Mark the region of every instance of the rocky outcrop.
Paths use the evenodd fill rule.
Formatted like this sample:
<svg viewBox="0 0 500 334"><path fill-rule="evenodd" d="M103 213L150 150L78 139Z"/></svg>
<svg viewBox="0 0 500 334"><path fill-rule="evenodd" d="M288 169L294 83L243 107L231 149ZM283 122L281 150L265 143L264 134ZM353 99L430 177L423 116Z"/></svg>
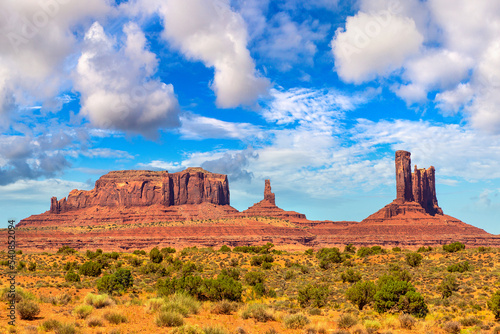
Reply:
<svg viewBox="0 0 500 334"><path fill-rule="evenodd" d="M275 201L275 194L271 192L270 180L265 180L264 199L238 214L235 216L244 217L250 217L254 216L271 217L279 218L287 220L294 222L302 222L307 220L305 215L294 211L286 211L276 206Z"/></svg>
<svg viewBox="0 0 500 334"><path fill-rule="evenodd" d="M417 213L424 213L432 216L437 215L443 215L443 211L438 205L435 186L435 168L432 166L427 169L418 169L416 165L413 174L411 171L411 153L406 151L396 151L395 158L396 182L396 199L378 212L367 218L387 219L395 216L412 212Z"/></svg>
<svg viewBox="0 0 500 334"><path fill-rule="evenodd" d="M220 205L229 205L230 201L228 180L226 175L210 173L200 168L189 168L181 172L171 174L166 171L143 171L135 170L113 171L103 176L96 181L95 188L89 191L77 190L71 191L68 197L57 201L56 197L52 197L50 212L56 214L95 206L114 207L144 207L158 204L166 207L187 204L200 204L205 202Z"/></svg>
<svg viewBox="0 0 500 334"><path fill-rule="evenodd" d="M266 178L265 183L264 196L264 200L268 201L270 204L275 205L275 194L271 192L271 189L270 180Z"/></svg>

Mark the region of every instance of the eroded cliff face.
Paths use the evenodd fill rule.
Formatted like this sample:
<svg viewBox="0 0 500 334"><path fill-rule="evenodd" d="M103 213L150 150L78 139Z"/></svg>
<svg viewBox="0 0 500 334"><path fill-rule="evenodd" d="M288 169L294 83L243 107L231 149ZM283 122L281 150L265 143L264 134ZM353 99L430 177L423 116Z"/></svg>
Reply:
<svg viewBox="0 0 500 334"><path fill-rule="evenodd" d="M230 205L230 198L228 181L226 175L210 173L200 168L189 168L181 172L171 173L164 171L141 171L137 170L113 171L101 177L95 184L95 188L89 191L75 190L71 191L68 197L58 201L56 197L52 197L50 212L56 214L95 206L112 207L141 207L154 205L171 206L190 204L212 203L218 205Z"/></svg>

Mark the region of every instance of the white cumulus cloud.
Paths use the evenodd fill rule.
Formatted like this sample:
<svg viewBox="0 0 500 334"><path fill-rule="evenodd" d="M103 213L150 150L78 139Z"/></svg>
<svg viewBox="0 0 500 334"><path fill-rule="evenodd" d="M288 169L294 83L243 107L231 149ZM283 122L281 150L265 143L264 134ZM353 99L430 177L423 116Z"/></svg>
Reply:
<svg viewBox="0 0 500 334"><path fill-rule="evenodd" d="M387 10L367 13L359 11L355 16L347 17L345 29L339 28L336 33L331 43L337 72L341 79L348 82L360 83L374 78L378 75L386 75L402 66L404 62L409 57L418 53L424 39L412 18L399 15Z"/></svg>
<svg viewBox="0 0 500 334"><path fill-rule="evenodd" d="M261 76L257 71L253 60L247 47L247 32L245 23L241 15L231 10L228 0L186 0L180 1L169 0L160 2L159 9L165 28L163 32L164 38L177 48L188 58L202 61L206 66L215 68L214 80L211 86L217 97L216 102L218 106L225 108L235 107L241 105L253 105L258 97L265 94L270 84L268 79Z"/></svg>
<svg viewBox="0 0 500 334"><path fill-rule="evenodd" d="M153 53L147 50L147 44L144 34L136 24L130 23L124 27L126 38L125 45L120 48L116 47L116 41L106 35L101 25L95 22L85 35L85 45L74 74L75 87L81 94L81 113L87 117L95 127L107 129L115 129L143 134L147 136L154 137L158 129L179 126L178 114L180 109L171 84L166 84L150 77L155 73L158 61Z"/></svg>

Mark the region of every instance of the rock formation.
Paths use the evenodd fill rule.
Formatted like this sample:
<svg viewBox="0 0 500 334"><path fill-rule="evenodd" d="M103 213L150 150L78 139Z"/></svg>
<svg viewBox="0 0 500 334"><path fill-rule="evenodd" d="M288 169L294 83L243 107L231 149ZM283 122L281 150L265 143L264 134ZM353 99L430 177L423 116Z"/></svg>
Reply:
<svg viewBox="0 0 500 334"><path fill-rule="evenodd" d="M112 171L98 179L95 184L95 188L89 191L77 190L71 191L68 197L57 201L56 197L52 197L50 212L56 214L94 206L115 207L122 207L149 206L158 204L166 207L187 204L200 204L204 202L220 205L230 205L228 180L226 175L210 173L200 168L189 168L181 172L171 174L166 171L138 171L134 170Z"/></svg>
<svg viewBox="0 0 500 334"><path fill-rule="evenodd" d="M417 212L430 215L443 215L443 211L438 205L435 186L435 168L432 166L427 169L418 169L416 165L413 173L411 173L411 156L410 152L404 151L396 151L395 158L396 182L396 199L378 212L366 219L369 219L374 217L386 219L402 214L413 212Z"/></svg>
<svg viewBox="0 0 500 334"><path fill-rule="evenodd" d="M298 213L294 211L286 211L276 206L275 201L275 194L271 192L270 180L266 179L265 182L264 195L264 199L250 207L246 210L242 211L238 216L244 216L249 217L253 216L274 217L289 220L295 222L300 222L306 219L306 215Z"/></svg>
<svg viewBox="0 0 500 334"><path fill-rule="evenodd" d="M106 174L97 181L94 189L89 191L73 190L68 197L58 201L55 197L51 198L50 211L23 219L17 225L18 246L22 249L45 251L67 246L85 250L98 248L109 250L148 249L157 246L164 247L168 246L183 247L197 245L206 246L263 244L269 242L290 247L328 247L345 245L351 243L360 246L370 245L416 247L423 245L433 246L456 241L463 242L469 246L500 246L500 238L443 213L437 202L435 186L435 167L411 170L410 152L396 151L396 200L360 222L309 221L303 214L292 211L285 211L277 206L269 179L265 180L264 199L242 212L230 207L227 175L214 174L199 168L192 168L176 173L145 171L117 171Z"/></svg>

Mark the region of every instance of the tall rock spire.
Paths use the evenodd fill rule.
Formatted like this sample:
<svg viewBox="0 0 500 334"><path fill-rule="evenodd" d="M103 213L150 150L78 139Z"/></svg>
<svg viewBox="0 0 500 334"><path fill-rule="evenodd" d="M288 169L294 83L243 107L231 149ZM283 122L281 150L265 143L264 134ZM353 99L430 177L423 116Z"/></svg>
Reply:
<svg viewBox="0 0 500 334"><path fill-rule="evenodd" d="M271 187L269 178L265 180L264 199L268 201L272 204L275 205L275 194L271 192Z"/></svg>
<svg viewBox="0 0 500 334"><path fill-rule="evenodd" d="M396 151L395 157L396 175L396 183L397 193L396 202L401 203L410 202L414 200L413 196L412 185L411 160L411 153L406 151L398 150L400 151Z"/></svg>

